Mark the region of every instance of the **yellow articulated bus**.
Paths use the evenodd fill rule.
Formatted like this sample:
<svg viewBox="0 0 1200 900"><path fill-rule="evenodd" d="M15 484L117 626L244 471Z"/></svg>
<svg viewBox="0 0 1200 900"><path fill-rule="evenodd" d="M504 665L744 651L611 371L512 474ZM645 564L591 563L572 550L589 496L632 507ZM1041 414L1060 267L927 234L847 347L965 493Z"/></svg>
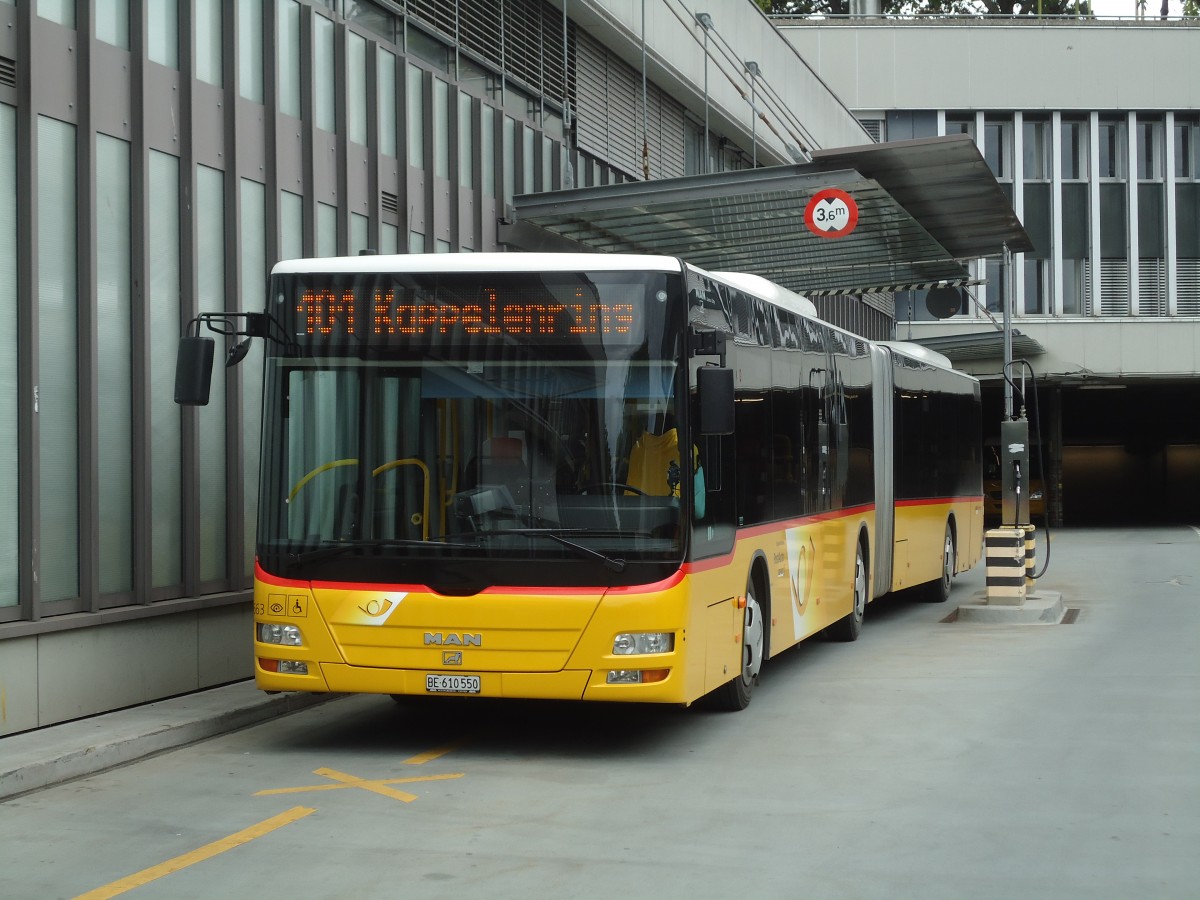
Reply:
<svg viewBox="0 0 1200 900"><path fill-rule="evenodd" d="M742 709L749 703L764 660L817 633L848 641L857 638L868 601L888 591L922 585L933 599L945 599L953 574L977 563L982 548L979 383L917 347L872 343L819 321L810 302L755 276L706 272L671 257L600 254L386 255L286 261L273 268L266 313L200 315L181 344L175 397L182 403L205 403L214 342L201 329L266 338L261 476L254 600L255 681L262 690L571 699L689 704L705 698L719 708Z"/></svg>

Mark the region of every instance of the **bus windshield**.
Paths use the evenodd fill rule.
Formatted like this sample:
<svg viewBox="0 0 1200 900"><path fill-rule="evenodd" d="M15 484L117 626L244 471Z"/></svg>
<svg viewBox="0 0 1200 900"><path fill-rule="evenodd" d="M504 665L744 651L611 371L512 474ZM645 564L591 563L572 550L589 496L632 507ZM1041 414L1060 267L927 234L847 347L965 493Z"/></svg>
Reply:
<svg viewBox="0 0 1200 900"><path fill-rule="evenodd" d="M678 277L666 273L406 275L378 273L276 275L271 286L276 315L292 341L274 344L268 352L258 556L264 570L288 578L427 585L443 593L475 592L491 585L630 583L665 574L682 560L690 474L677 465L681 418L683 303Z"/></svg>

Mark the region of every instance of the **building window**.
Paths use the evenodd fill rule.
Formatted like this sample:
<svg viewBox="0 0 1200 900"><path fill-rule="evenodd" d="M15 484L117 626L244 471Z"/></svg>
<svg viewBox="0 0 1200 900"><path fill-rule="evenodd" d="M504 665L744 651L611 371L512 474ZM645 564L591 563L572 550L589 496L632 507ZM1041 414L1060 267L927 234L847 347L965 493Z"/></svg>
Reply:
<svg viewBox="0 0 1200 900"><path fill-rule="evenodd" d="M96 0L95 11L95 20L96 39L125 50L129 50L129 0Z"/></svg>
<svg viewBox="0 0 1200 900"><path fill-rule="evenodd" d="M481 108L481 193L484 198L495 199L495 116L496 110L492 107L485 104Z"/></svg>
<svg viewBox="0 0 1200 900"><path fill-rule="evenodd" d="M335 76L335 27L332 21L320 15L315 15L312 39L313 43L313 95L315 126L330 133L336 131L336 106L335 91L337 83Z"/></svg>
<svg viewBox="0 0 1200 900"><path fill-rule="evenodd" d="M262 421L257 413L262 397L262 341L255 341L241 371L243 415L242 453L243 515L243 543L242 574L248 578L253 576L255 527L257 518L257 493ZM266 309L266 288L270 265L266 250L266 186L257 182L242 178L240 196L240 266L241 310L246 311L260 311Z"/></svg>
<svg viewBox="0 0 1200 900"><path fill-rule="evenodd" d="M1005 297L1005 271L1002 261L995 259L987 259L986 264L986 270L985 301L987 310L994 313L1003 312Z"/></svg>
<svg viewBox="0 0 1200 900"><path fill-rule="evenodd" d="M506 207L512 204L513 200L516 175L516 124L514 120L506 116L503 118L502 130L503 190L504 195L503 199Z"/></svg>
<svg viewBox="0 0 1200 900"><path fill-rule="evenodd" d="M1173 130L1174 150L1174 174L1177 179L1193 179L1197 177L1197 163L1200 156L1197 145L1198 131L1200 127L1195 120L1177 117L1175 121Z"/></svg>
<svg viewBox="0 0 1200 900"><path fill-rule="evenodd" d="M473 100L471 96L465 93L458 93L458 166L460 187L469 190L473 188L474 181L473 124L472 114Z"/></svg>
<svg viewBox="0 0 1200 900"><path fill-rule="evenodd" d="M202 581L212 582L226 578L226 496L225 379L224 366L213 366L211 399L206 409L207 420L199 435L199 574ZM226 293L225 278L226 257L224 240L228 230L225 220L224 172L205 166L197 166L196 178L197 306L202 310L224 309Z"/></svg>
<svg viewBox="0 0 1200 900"><path fill-rule="evenodd" d="M279 229L280 243L279 255L282 260L302 258L304 254L303 241L304 213L304 204L302 196L283 190L280 195L280 225Z"/></svg>
<svg viewBox="0 0 1200 900"><path fill-rule="evenodd" d="M380 253L388 255L398 254L399 250L398 238L399 236L399 229L397 225L386 223L382 223L380 229Z"/></svg>
<svg viewBox="0 0 1200 900"><path fill-rule="evenodd" d="M1163 180L1165 154L1164 147L1164 122L1160 119L1148 119L1144 120L1139 118L1137 125L1137 177L1141 180Z"/></svg>
<svg viewBox="0 0 1200 900"><path fill-rule="evenodd" d="M38 158L37 162L38 250L37 289L39 366L37 374L40 438L38 452L41 469L40 499L40 561L38 580L42 600L59 600L79 596L78 407L78 307L76 217L77 212L75 126L46 117L37 118Z"/></svg>
<svg viewBox="0 0 1200 900"><path fill-rule="evenodd" d="M1088 287L1086 282L1087 272L1087 265L1085 260L1081 259L1065 258L1063 262L1063 280L1062 313L1069 316L1075 316L1082 315L1085 310L1085 299L1087 295Z"/></svg>
<svg viewBox="0 0 1200 900"><path fill-rule="evenodd" d="M1085 120L1063 118L1061 125L1061 176L1063 180L1087 180L1089 171L1088 125Z"/></svg>
<svg viewBox="0 0 1200 900"><path fill-rule="evenodd" d="M17 606L18 600L18 561L19 525L18 486L20 481L18 466L18 349L16 328L6 330L0 349L0 608ZM18 308L17 197L17 109L0 103L0 307L10 322L16 322Z"/></svg>
<svg viewBox="0 0 1200 900"><path fill-rule="evenodd" d="M349 251L351 255L358 255L361 251L370 247L369 238L369 220L367 216L356 213L350 213L350 246Z"/></svg>
<svg viewBox="0 0 1200 900"><path fill-rule="evenodd" d="M102 349L97 358L97 433L99 514L103 527L99 529L99 586L101 594L128 593L133 591L132 490L132 399L131 283L132 261L130 169L130 147L128 143L99 133L96 137L96 260L97 346Z"/></svg>
<svg viewBox="0 0 1200 900"><path fill-rule="evenodd" d="M197 0L195 11L195 73L198 80L217 87L223 87L223 66L222 15L223 3L219 0Z"/></svg>
<svg viewBox="0 0 1200 900"><path fill-rule="evenodd" d="M1023 176L1025 180L1048 180L1051 176L1051 150L1049 137L1050 133L1049 124L1047 120L1026 118L1023 122L1022 133L1023 167Z"/></svg>
<svg viewBox="0 0 1200 900"><path fill-rule="evenodd" d="M301 63L300 36L301 8L297 0L279 0L277 31L278 81L278 99L280 112L299 119L302 113L301 94Z"/></svg>
<svg viewBox="0 0 1200 900"><path fill-rule="evenodd" d="M984 127L984 157L996 178L1002 180L1012 179L1012 120L987 118Z"/></svg>
<svg viewBox="0 0 1200 900"><path fill-rule="evenodd" d="M178 21L179 9L177 3L148 3L146 7L146 26L148 38L148 56L151 61L173 69L178 69Z"/></svg>
<svg viewBox="0 0 1200 900"><path fill-rule="evenodd" d="M407 82L406 86L407 108L406 112L408 161L409 167L423 169L425 165L424 154L424 112L423 71L417 66L410 64L407 67Z"/></svg>
<svg viewBox="0 0 1200 900"><path fill-rule="evenodd" d="M1037 315L1046 314L1048 310L1048 260L1025 258L1024 263L1024 314L1029 315Z"/></svg>
<svg viewBox="0 0 1200 900"><path fill-rule="evenodd" d="M37 0L36 5L37 15L69 28L76 28L75 0Z"/></svg>
<svg viewBox="0 0 1200 900"><path fill-rule="evenodd" d="M449 179L449 126L450 120L449 97L449 85L438 78L433 78L433 131L434 175L438 178Z"/></svg>
<svg viewBox="0 0 1200 900"><path fill-rule="evenodd" d="M379 149L382 154L393 158L397 156L397 127L396 104L397 97L396 56L377 47L377 64Z"/></svg>
<svg viewBox="0 0 1200 900"><path fill-rule="evenodd" d="M1101 119L1099 123L1098 140L1099 161L1097 177L1115 179L1124 178L1126 174L1126 124L1124 119Z"/></svg>
<svg viewBox="0 0 1200 900"><path fill-rule="evenodd" d="M367 43L365 38L349 32L347 38L346 56L347 136L350 141L364 146L368 143L367 102Z"/></svg>
<svg viewBox="0 0 1200 900"><path fill-rule="evenodd" d="M316 257L331 257L338 255L337 230L337 207L328 204L318 203L316 219Z"/></svg>
<svg viewBox="0 0 1200 900"><path fill-rule="evenodd" d="M263 49L263 12L261 0L240 0L238 8L239 24L239 47L238 66L239 92L241 97L250 101L261 104L264 100Z"/></svg>
<svg viewBox="0 0 1200 900"><path fill-rule="evenodd" d="M947 116L945 126L945 133L948 135L956 135L963 134L974 137L975 131L975 120L974 116Z"/></svg>
<svg viewBox="0 0 1200 900"><path fill-rule="evenodd" d="M180 407L174 403L173 384L176 350L179 338L181 292L179 159L152 149L149 160L148 223L147 227L150 276L150 361L152 376L149 380L151 464L151 584L157 588L177 588L182 582L181 533L182 452Z"/></svg>

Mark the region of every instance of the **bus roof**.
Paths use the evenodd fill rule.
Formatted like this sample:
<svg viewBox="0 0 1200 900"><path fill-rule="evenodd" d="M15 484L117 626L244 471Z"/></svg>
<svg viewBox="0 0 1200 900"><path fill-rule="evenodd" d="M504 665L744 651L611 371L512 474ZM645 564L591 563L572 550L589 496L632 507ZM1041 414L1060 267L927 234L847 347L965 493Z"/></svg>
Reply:
<svg viewBox="0 0 1200 900"><path fill-rule="evenodd" d="M678 273L682 270L680 259L670 256L599 253L488 252L484 253L456 253L372 255L294 259L280 261L273 267L272 274L316 273L376 273L381 272L408 273L491 273L605 271L642 271Z"/></svg>
<svg viewBox="0 0 1200 900"><path fill-rule="evenodd" d="M816 307L809 299L759 275L739 272L711 271L707 273L715 279L768 300L778 307L815 319L820 318Z"/></svg>
<svg viewBox="0 0 1200 900"><path fill-rule="evenodd" d="M953 371L958 371L947 357L942 354L914 342L900 341L875 341L876 345L887 348L918 361L937 367Z"/></svg>

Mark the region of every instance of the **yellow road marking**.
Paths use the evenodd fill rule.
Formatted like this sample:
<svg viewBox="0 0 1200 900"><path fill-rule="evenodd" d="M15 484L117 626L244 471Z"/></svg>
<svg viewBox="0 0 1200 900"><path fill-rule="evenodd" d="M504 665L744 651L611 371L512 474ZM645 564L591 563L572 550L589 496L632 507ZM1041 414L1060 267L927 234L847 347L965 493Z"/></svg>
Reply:
<svg viewBox="0 0 1200 900"><path fill-rule="evenodd" d="M327 768L315 769L313 774L328 778L339 783L270 789L255 792L254 796L264 796L306 792L337 790L347 788L359 788L408 803L416 799L416 795L390 788L388 785L447 780L461 778L464 773L454 773L420 777L380 779L364 779Z"/></svg>
<svg viewBox="0 0 1200 900"><path fill-rule="evenodd" d="M404 764L419 765L431 761L457 749L466 744L469 738L465 738L452 742L417 755L404 760Z"/></svg>
<svg viewBox="0 0 1200 900"><path fill-rule="evenodd" d="M122 879L80 895L74 900L103 900L114 897L246 843L302 818L317 810L298 806L236 833Z"/></svg>

